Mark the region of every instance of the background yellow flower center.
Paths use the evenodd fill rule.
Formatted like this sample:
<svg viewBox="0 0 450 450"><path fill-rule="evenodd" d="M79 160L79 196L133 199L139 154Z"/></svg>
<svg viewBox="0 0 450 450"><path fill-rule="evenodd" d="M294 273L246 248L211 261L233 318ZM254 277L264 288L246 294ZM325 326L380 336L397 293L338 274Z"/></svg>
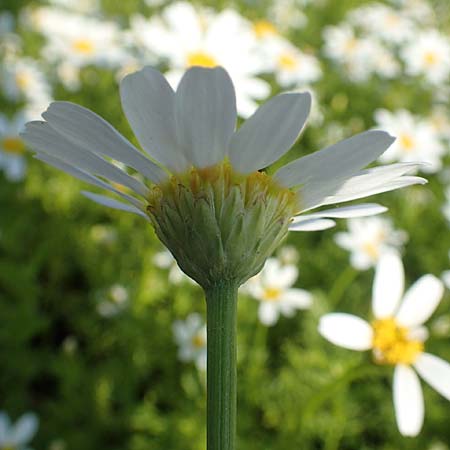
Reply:
<svg viewBox="0 0 450 450"><path fill-rule="evenodd" d="M411 151L414 147L414 140L410 135L406 134L401 134L399 138L399 142L405 151Z"/></svg>
<svg viewBox="0 0 450 450"><path fill-rule="evenodd" d="M289 70L293 70L297 67L298 63L298 61L291 55L287 53L286 53L279 55L278 62L279 66L283 69Z"/></svg>
<svg viewBox="0 0 450 450"><path fill-rule="evenodd" d="M423 343L419 341L410 338L408 328L399 325L394 318L387 318L373 321L372 324L374 335L372 344L375 360L378 364L387 364L391 365L402 364L412 364L420 353L423 351Z"/></svg>
<svg viewBox="0 0 450 450"><path fill-rule="evenodd" d="M92 54L94 51L94 46L91 40L81 38L74 41L72 45L73 49L78 53L85 54L85 55Z"/></svg>
<svg viewBox="0 0 450 450"><path fill-rule="evenodd" d="M16 137L5 137L2 141L2 148L5 152L13 154L20 154L24 153L25 149L25 147L24 143L20 138Z"/></svg>
<svg viewBox="0 0 450 450"><path fill-rule="evenodd" d="M23 89L27 87L30 83L31 79L31 75L30 77L29 73L23 72L17 72L15 76L15 81L19 88Z"/></svg>
<svg viewBox="0 0 450 450"><path fill-rule="evenodd" d="M263 37L277 34L277 31L274 25L268 21L264 20L259 20L254 23L253 28L255 33L257 37L261 38Z"/></svg>
<svg viewBox="0 0 450 450"><path fill-rule="evenodd" d="M439 58L438 57L436 53L432 51L429 51L425 53L424 58L425 63L430 66L435 65L438 61Z"/></svg>
<svg viewBox="0 0 450 450"><path fill-rule="evenodd" d="M193 337L191 342L192 342L193 347L198 348L196 349L202 348L204 347L206 343L204 337L199 333Z"/></svg>
<svg viewBox="0 0 450 450"><path fill-rule="evenodd" d="M279 300L280 295L282 291L278 288L269 287L265 289L264 288L263 296L264 300L272 302L275 302Z"/></svg>
<svg viewBox="0 0 450 450"><path fill-rule="evenodd" d="M213 56L205 52L201 51L196 51L198 52L193 52L189 53L187 59L187 63L188 67L195 66L199 66L208 68L212 68L218 66L217 62Z"/></svg>

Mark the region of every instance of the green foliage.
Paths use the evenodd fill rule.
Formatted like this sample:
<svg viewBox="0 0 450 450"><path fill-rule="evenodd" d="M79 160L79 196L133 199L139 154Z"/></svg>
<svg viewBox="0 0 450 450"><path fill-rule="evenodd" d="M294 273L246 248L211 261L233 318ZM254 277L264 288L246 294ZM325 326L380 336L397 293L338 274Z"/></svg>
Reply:
<svg viewBox="0 0 450 450"><path fill-rule="evenodd" d="M205 448L205 377L194 365L179 362L171 328L174 320L186 317L191 311L206 312L201 289L186 282L179 285L168 283L167 272L154 266L153 255L162 249L151 227L141 219L92 204L78 193L84 185L31 159L25 181L13 185L0 176L0 407L14 418L31 409L40 417L40 429L33 443L36 449L67 450L197 450ZM315 293L314 308L267 328L257 321L257 303L243 295L239 302L238 327L238 448L247 450L338 449L371 450L424 450L450 441L448 402L428 387L424 387L426 416L423 432L415 439L401 437L395 424L391 390L392 369L373 365L369 355L338 349L317 334L318 319L324 313L339 310L369 317L373 271L358 272L349 266L348 254L333 242L334 231L289 235L288 242L301 251L299 286ZM389 207L395 226L408 231L410 238L404 257L408 285L425 272L438 275L449 267L450 234L440 210L443 199L442 185L435 176L426 187L415 187L377 197L377 201ZM379 107L406 107L417 113L427 111L431 95L405 82L383 82L376 78L358 86L347 81L335 66L323 59L323 70L328 74L318 85L326 122L338 122L347 136L372 126L373 111ZM87 68L82 71L83 88L77 93L66 92L61 85L56 86L55 98L77 102L98 112L133 141L132 133L121 110L116 80L106 69ZM307 27L293 33L292 40L299 45L320 49L323 26L339 22L349 8L362 3L348 0L304 7L309 20ZM97 310L114 284L121 284L129 291L130 303L115 316L102 317ZM282 163L321 147L327 141L320 127L309 128ZM152 10L140 1L102 1L106 16L119 17ZM449 331L439 334L434 327L426 349L450 361ZM266 2L239 1L232 4L249 17L263 17ZM450 320L448 292L434 317ZM30 54L37 53L37 43L23 31ZM16 15L27 2L9 1L7 5ZM11 104L4 101L1 110L12 112Z"/></svg>

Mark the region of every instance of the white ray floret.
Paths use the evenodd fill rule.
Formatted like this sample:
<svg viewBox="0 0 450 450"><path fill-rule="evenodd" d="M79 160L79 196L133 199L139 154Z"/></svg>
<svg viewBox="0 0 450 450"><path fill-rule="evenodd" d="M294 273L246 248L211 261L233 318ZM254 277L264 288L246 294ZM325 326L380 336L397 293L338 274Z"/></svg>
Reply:
<svg viewBox="0 0 450 450"><path fill-rule="evenodd" d="M290 317L294 315L296 310L308 309L312 303L312 295L305 290L293 287L298 277L298 270L296 266L289 264L283 266L277 258L269 258L261 272L255 277L247 282L245 288L251 296L260 302L258 313L259 318L262 323L268 326L274 325L277 321L280 315Z"/></svg>
<svg viewBox="0 0 450 450"><path fill-rule="evenodd" d="M201 169L229 160L233 171L243 176L263 169L283 156L294 143L304 126L311 106L310 93L289 93L279 94L263 105L239 128L235 130L237 115L233 84L226 71L219 67L211 69L194 67L186 72L175 93L160 73L149 67L125 77L121 83L121 98L123 107L131 126L148 157L136 148L107 122L96 114L80 106L67 102L53 102L43 114L44 121L35 121L27 124L23 137L40 159L94 185L106 188L134 206L128 210L142 215L152 186L166 181L170 175L182 174L194 167ZM300 202L292 224L293 230L322 229L334 225L333 218L376 214L385 209L373 204L321 212L303 219L297 216L303 212L324 205L344 202L426 181L422 178L405 175L418 166L413 163L368 169L363 168L379 157L394 141L393 137L380 130L372 130L354 136L320 151L291 162L274 173L274 181L282 187L296 191ZM126 171L128 166L143 176L148 183L141 181ZM125 171L111 163L110 159L123 162ZM97 195L89 197L103 204L108 203L104 198ZM127 189L127 197L118 193L117 184ZM110 207L125 209L116 201L109 203Z"/></svg>
<svg viewBox="0 0 450 450"><path fill-rule="evenodd" d="M338 346L361 351L372 350L375 363L395 366L393 382L393 397L396 419L400 433L406 436L415 436L420 432L424 418L424 403L421 385L416 372L434 389L450 401L450 364L439 357L424 352L424 343L428 334L423 324L428 320L439 304L443 295L443 284L439 279L429 274L421 277L403 294L404 272L401 260L396 251L383 254L377 265L373 288L372 309L374 320L370 323L356 316L343 313L332 313L324 315L320 320L319 331L326 339Z"/></svg>

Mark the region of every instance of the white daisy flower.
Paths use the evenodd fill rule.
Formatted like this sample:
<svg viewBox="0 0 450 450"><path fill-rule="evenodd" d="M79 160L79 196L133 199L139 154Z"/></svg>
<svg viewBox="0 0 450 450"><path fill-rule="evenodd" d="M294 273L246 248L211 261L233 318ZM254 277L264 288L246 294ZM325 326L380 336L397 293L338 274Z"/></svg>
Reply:
<svg viewBox="0 0 450 450"><path fill-rule="evenodd" d="M276 23L279 29L283 32L287 32L291 30L297 30L306 26L308 19L305 13L302 12L302 7L297 0L278 0L271 5L268 16L273 18L274 23Z"/></svg>
<svg viewBox="0 0 450 450"><path fill-rule="evenodd" d="M368 218L356 218L348 220L348 232L340 232L335 235L335 240L338 245L350 252L350 261L352 266L356 269L361 270L365 270L376 265L382 254L391 249L400 249L407 239L407 233L402 230L394 230L391 220L386 218L374 217Z"/></svg>
<svg viewBox="0 0 450 450"><path fill-rule="evenodd" d="M424 351L424 343L428 333L423 325L429 318L437 307L443 295L443 286L441 281L432 275L424 275L412 285L402 298L404 281L404 274L401 260L397 253L391 252L384 255L380 260L376 270L373 288L372 307L374 320L370 323L354 315L343 313L335 313L327 314L320 319L319 332L328 340L336 345L358 351L372 350L375 363L395 366L393 382L393 396L396 419L400 434L407 436L415 436L420 432L424 417L424 404L421 386L415 371L434 389L450 401L450 364L443 360Z"/></svg>
<svg viewBox="0 0 450 450"><path fill-rule="evenodd" d="M389 162L398 161L402 162L421 161L425 163L421 168L424 172L432 173L437 171L442 167L441 159L445 152L445 148L439 140L438 135L428 122L413 115L408 110L399 110L392 112L382 109L375 111L375 119L378 127L382 128L395 135L397 139L393 145L379 158L381 162Z"/></svg>
<svg viewBox="0 0 450 450"><path fill-rule="evenodd" d="M184 281L194 282L191 278L186 275L179 267L175 259L169 250L165 249L153 255L153 262L156 266L160 268L169 270L168 278L170 283L177 285L182 283Z"/></svg>
<svg viewBox="0 0 450 450"><path fill-rule="evenodd" d="M436 134L440 139L450 141L450 114L447 108L443 105L435 105L432 110L428 122L431 127Z"/></svg>
<svg viewBox="0 0 450 450"><path fill-rule="evenodd" d="M106 298L101 301L97 306L97 310L100 315L104 317L111 317L116 315L122 311L126 308L129 302L129 296L128 291L123 285L117 284L113 284L108 290L106 294Z"/></svg>
<svg viewBox="0 0 450 450"><path fill-rule="evenodd" d="M280 314L287 317L291 317L295 314L296 310L308 309L311 305L312 301L312 295L308 292L302 289L292 287L295 283L298 277L298 269L292 265L282 265L278 259L274 258L269 258L261 272L255 277L248 282L247 291L253 297L260 302L258 313L259 319L264 325L271 326L277 322Z"/></svg>
<svg viewBox="0 0 450 450"><path fill-rule="evenodd" d="M273 62L270 70L274 72L278 84L283 87L289 87L295 85L302 85L314 82L320 78L322 74L319 63L316 57L302 52L288 41L280 37L272 40L266 44L265 49L266 57Z"/></svg>
<svg viewBox="0 0 450 450"><path fill-rule="evenodd" d="M36 433L38 426L38 419L36 415L32 413L23 414L13 425L7 413L3 411L0 411L0 449L9 450L7 449L22 450L31 450L28 445Z"/></svg>
<svg viewBox="0 0 450 450"><path fill-rule="evenodd" d="M26 171L25 144L23 140L19 135L25 122L24 118L21 114L17 114L14 118L10 120L4 115L0 115L0 169L4 172L7 179L11 181L19 181L23 179Z"/></svg>
<svg viewBox="0 0 450 450"><path fill-rule="evenodd" d="M450 39L440 33L436 30L429 30L418 33L409 44L402 49L401 56L406 65L406 73L414 76L421 75L429 82L433 84L439 84L447 81L450 74Z"/></svg>
<svg viewBox="0 0 450 450"><path fill-rule="evenodd" d="M262 71L264 62L261 57L253 31L250 23L233 10L225 10L217 14L205 9L196 9L188 2L179 2L169 6L162 11L161 15L147 20L141 18L135 19L138 30L147 27L146 34L137 33L139 41L152 53L160 58L166 58L170 69L166 75L172 86L176 87L186 69L193 66L210 67L222 66L228 71L235 85L238 111L241 116L248 117L257 107L257 101L267 98L270 92L270 85L256 76Z"/></svg>
<svg viewBox="0 0 450 450"><path fill-rule="evenodd" d="M419 25L423 26L425 25L434 26L436 19L436 15L432 5L425 0L392 0L400 9L402 15L411 19L415 21Z"/></svg>
<svg viewBox="0 0 450 450"><path fill-rule="evenodd" d="M297 248L292 245L286 245L282 247L277 251L277 257L281 264L284 265L295 265L299 262L300 256L299 252L298 252Z"/></svg>
<svg viewBox="0 0 450 450"><path fill-rule="evenodd" d="M400 11L398 11L389 6L378 3L373 3L353 10L349 15L349 19L350 23L363 28L367 33L380 38L389 43L400 44L410 39L413 35L415 31L415 26L411 19L406 16Z"/></svg>
<svg viewBox="0 0 450 450"><path fill-rule="evenodd" d="M318 152L293 161L271 175L260 171L284 155L296 140L304 125L310 109L311 100L308 93L290 93L277 95L261 107L236 131L236 106L233 85L226 71L221 68L210 69L195 67L187 71L175 93L162 75L149 67L124 78L121 83L122 104L131 126L144 149L160 166L148 159L108 123L91 111L69 102L53 102L43 114L44 121L34 121L27 124L23 137L36 153L37 158L95 186L104 188L122 198L126 203L101 195L88 192L84 194L98 203L137 214L151 221L158 235L175 256L181 268L199 283L199 274L186 269L197 262L216 268L223 267L215 258L222 258L216 242L235 255L226 264L232 261L242 270L261 268L269 250L276 247L288 230L309 231L328 228L334 225L333 218L345 218L376 214L386 210L382 206L371 204L347 206L305 215L300 214L318 207L352 200L426 181L422 178L405 175L416 168L414 164L400 164L364 169L366 165L379 157L395 140L384 131L371 130L352 137ZM144 183L111 164L102 154L133 168L152 184ZM234 217L246 218L239 233L235 231ZM197 228L212 234L209 240L191 233ZM166 223L166 214L171 214L170 223L178 217L180 229ZM236 246L253 249L239 255L235 253ZM114 182L128 188L132 195L115 188ZM179 242L179 233L186 233L186 238ZM191 218L203 217L198 224Z"/></svg>
<svg viewBox="0 0 450 450"><path fill-rule="evenodd" d="M121 31L116 23L95 18L55 8L43 7L33 12L32 22L36 29L46 37L47 41L42 51L44 58L49 61L63 62L79 68L89 65L95 65L111 67L118 66L126 56L123 48Z"/></svg>
<svg viewBox="0 0 450 450"><path fill-rule="evenodd" d="M3 69L1 78L3 91L8 100L17 101L23 98L28 102L35 103L44 103L48 104L51 100L51 87L43 72L38 64L35 60L28 58L9 58Z"/></svg>
<svg viewBox="0 0 450 450"><path fill-rule="evenodd" d="M206 370L207 345L207 332L205 323L200 315L196 313L190 313L184 321L180 320L176 320L173 325L173 332L175 340L179 348L178 351L178 356L181 361L186 362L194 362L199 370L203 371Z"/></svg>
<svg viewBox="0 0 450 450"><path fill-rule="evenodd" d="M362 81L367 79L370 74L370 70L365 63L368 53L366 50L367 45L365 40L355 36L354 30L346 24L342 25L325 27L323 34L325 44L323 50L326 56L338 64L343 66L349 78L355 81Z"/></svg>

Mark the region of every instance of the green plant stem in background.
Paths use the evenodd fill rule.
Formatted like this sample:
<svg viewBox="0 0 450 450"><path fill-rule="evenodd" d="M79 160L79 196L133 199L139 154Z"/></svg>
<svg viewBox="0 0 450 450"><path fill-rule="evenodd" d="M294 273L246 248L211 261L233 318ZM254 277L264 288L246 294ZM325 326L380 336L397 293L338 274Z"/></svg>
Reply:
<svg viewBox="0 0 450 450"><path fill-rule="evenodd" d="M236 283L228 281L220 281L208 289L205 289L207 305L207 450L234 450L235 446L236 422L236 326L238 287Z"/></svg>

